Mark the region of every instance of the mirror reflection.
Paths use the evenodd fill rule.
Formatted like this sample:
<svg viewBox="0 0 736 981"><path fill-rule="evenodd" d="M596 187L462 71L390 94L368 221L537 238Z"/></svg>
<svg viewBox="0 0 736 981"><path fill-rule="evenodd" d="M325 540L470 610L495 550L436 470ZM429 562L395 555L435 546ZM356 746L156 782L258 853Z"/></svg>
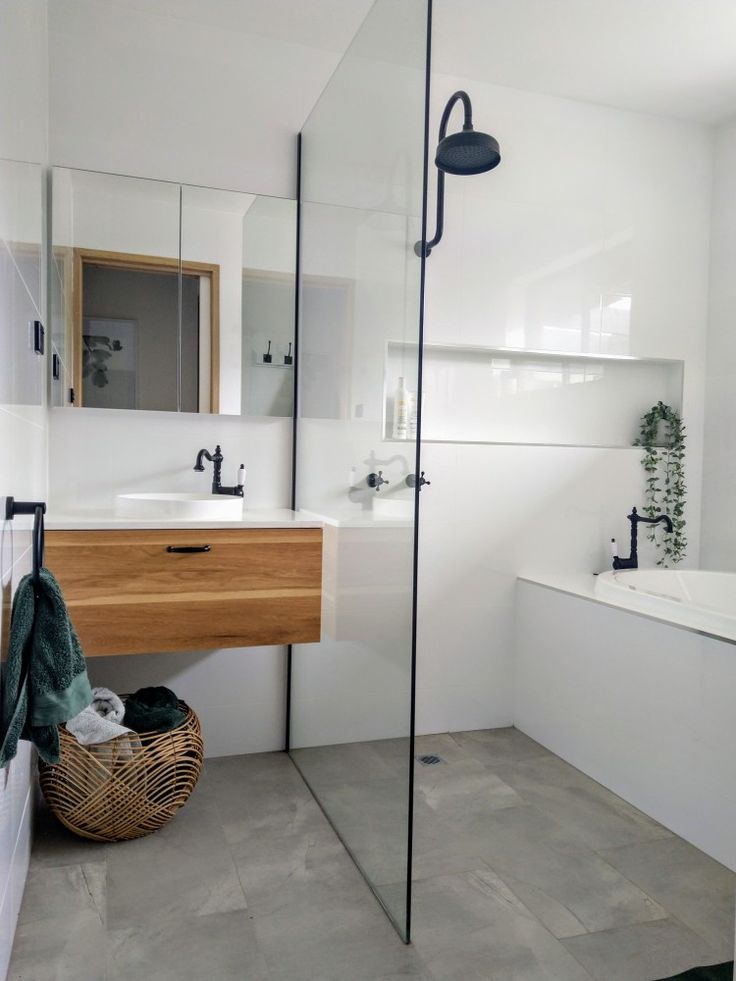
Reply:
<svg viewBox="0 0 736 981"><path fill-rule="evenodd" d="M53 168L51 307L55 344L63 370L55 381L54 402L79 407L281 416L292 415L296 206L293 200L69 169Z"/></svg>

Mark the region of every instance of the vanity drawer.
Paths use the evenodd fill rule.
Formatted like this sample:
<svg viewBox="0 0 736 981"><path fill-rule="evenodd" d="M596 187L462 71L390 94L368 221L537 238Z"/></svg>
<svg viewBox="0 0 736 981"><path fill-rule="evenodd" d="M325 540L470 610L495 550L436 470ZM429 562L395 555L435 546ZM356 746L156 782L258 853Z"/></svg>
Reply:
<svg viewBox="0 0 736 981"><path fill-rule="evenodd" d="M227 647L316 642L320 637L322 542L321 529L253 529L65 531L47 531L45 564L59 580L73 621L87 656L125 653L207 649ZM197 549L197 551L168 551L172 549Z"/></svg>

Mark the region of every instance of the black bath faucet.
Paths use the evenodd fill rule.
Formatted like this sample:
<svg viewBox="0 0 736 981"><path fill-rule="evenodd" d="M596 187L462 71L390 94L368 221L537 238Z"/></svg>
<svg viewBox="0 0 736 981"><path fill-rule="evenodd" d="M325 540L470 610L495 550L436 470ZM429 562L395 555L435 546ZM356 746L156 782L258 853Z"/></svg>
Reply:
<svg viewBox="0 0 736 981"><path fill-rule="evenodd" d="M204 472L205 468L203 462L203 458L213 463L212 495L244 496L244 482L245 474L244 465L241 463L238 473L238 484L230 487L221 485L221 472L223 457L219 443L215 449L214 455L205 449L200 449L197 455L196 462L193 469L198 472Z"/></svg>
<svg viewBox="0 0 736 981"><path fill-rule="evenodd" d="M633 569L638 569L638 523L644 523L654 525L664 522L666 531L670 535L673 531L673 526L670 517L663 513L653 517L646 517L638 514L636 507L633 507L631 513L627 517L631 524L631 548L629 558L623 558L614 555L612 565L614 570Z"/></svg>

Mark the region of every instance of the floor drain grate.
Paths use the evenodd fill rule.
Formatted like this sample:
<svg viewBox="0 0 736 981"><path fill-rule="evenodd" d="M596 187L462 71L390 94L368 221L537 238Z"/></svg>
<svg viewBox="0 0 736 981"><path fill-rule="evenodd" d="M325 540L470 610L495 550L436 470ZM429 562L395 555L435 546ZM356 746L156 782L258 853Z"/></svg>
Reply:
<svg viewBox="0 0 736 981"><path fill-rule="evenodd" d="M416 756L416 760L423 765L434 765L447 763L441 756L431 754Z"/></svg>

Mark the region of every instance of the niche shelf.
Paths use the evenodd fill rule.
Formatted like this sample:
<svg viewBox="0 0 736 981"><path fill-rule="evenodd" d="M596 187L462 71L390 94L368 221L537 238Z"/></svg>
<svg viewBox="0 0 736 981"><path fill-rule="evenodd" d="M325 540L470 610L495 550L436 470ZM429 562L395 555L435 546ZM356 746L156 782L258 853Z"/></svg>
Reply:
<svg viewBox="0 0 736 981"><path fill-rule="evenodd" d="M512 444L630 448L638 436L640 416L660 399L681 412L684 369L683 361L676 360L546 352L473 346L430 344L424 346L422 440L429 442ZM385 441L406 442L393 439L393 398L399 377L403 375L409 388L416 387L416 342L388 341L385 355L383 432Z"/></svg>

